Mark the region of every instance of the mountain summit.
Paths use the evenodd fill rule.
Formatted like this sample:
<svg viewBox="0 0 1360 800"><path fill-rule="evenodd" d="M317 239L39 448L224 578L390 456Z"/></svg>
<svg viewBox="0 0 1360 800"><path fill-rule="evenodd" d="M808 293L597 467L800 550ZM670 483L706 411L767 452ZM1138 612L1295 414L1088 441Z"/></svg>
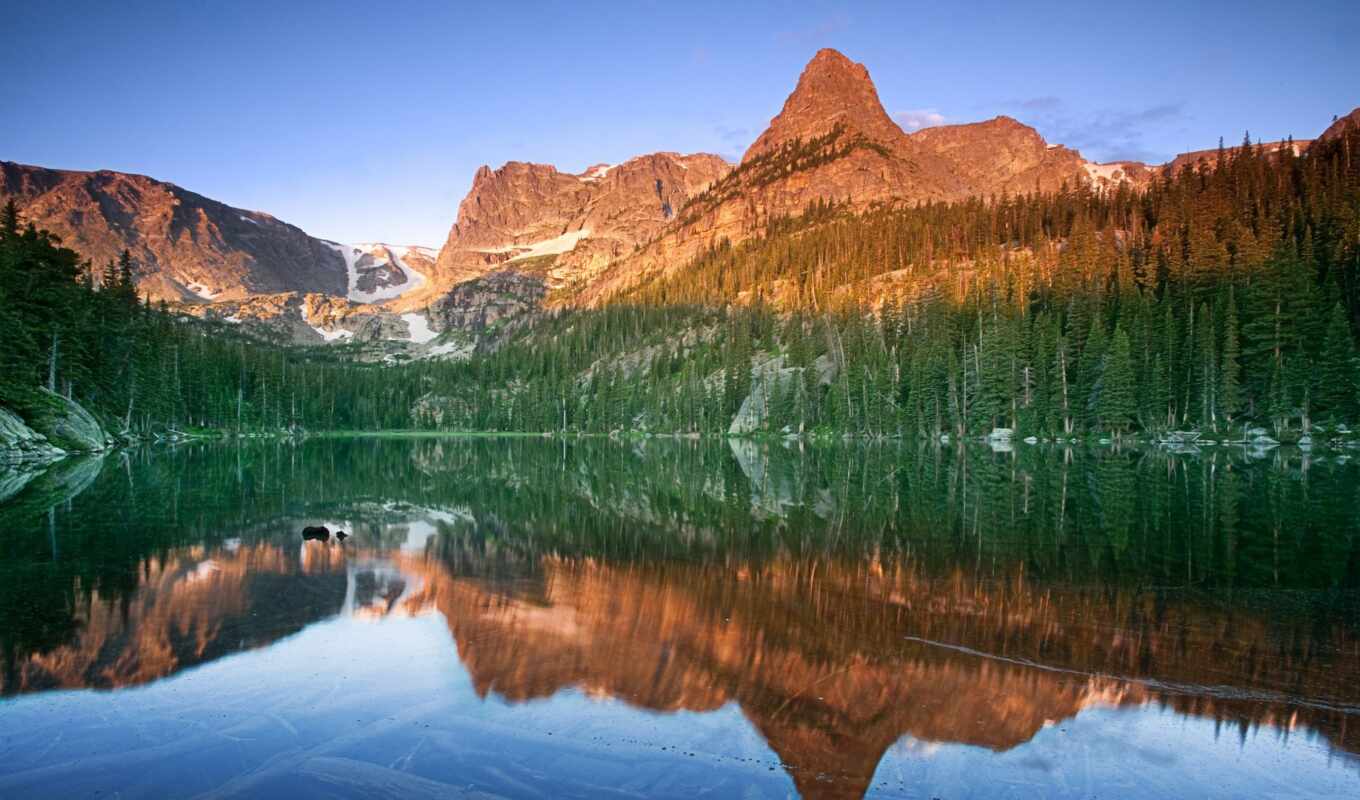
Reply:
<svg viewBox="0 0 1360 800"><path fill-rule="evenodd" d="M843 126L860 135L893 148L901 147L906 136L884 110L866 66L852 61L835 49L821 49L807 65L794 90L786 100L781 111L744 155L743 162L795 139L809 140L828 133L838 126Z"/></svg>

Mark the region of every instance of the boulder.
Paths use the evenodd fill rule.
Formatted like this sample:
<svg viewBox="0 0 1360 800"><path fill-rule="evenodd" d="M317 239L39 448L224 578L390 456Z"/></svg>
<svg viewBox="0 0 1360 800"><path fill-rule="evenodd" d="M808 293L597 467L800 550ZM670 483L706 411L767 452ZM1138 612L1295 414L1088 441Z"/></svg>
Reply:
<svg viewBox="0 0 1360 800"><path fill-rule="evenodd" d="M92 414L73 399L42 389L26 415L30 427L44 435L51 444L68 452L99 452L108 449L114 444L114 440Z"/></svg>
<svg viewBox="0 0 1360 800"><path fill-rule="evenodd" d="M751 433L762 428L770 411L769 402L781 391L790 391L797 381L803 381L803 369L796 367L786 367L784 356L776 356L752 368L752 387L729 426L728 434L742 435ZM818 358L811 367L816 372L818 385L829 385L836 375L836 365L824 356Z"/></svg>
<svg viewBox="0 0 1360 800"><path fill-rule="evenodd" d="M0 466L48 462L64 456L64 451L51 444L45 436L29 427L20 417L0 407Z"/></svg>

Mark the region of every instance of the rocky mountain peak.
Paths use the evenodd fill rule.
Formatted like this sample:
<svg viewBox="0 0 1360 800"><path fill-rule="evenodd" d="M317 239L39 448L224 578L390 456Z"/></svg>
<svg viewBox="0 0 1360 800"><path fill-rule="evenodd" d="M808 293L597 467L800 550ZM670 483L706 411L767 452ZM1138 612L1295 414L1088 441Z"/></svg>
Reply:
<svg viewBox="0 0 1360 800"><path fill-rule="evenodd" d="M1356 108L1348 114L1337 119L1321 134L1318 140L1324 142L1339 138L1349 131L1360 127L1360 108Z"/></svg>
<svg viewBox="0 0 1360 800"><path fill-rule="evenodd" d="M510 162L495 170L479 168L469 192L459 206L457 218L435 264L432 293L498 269L553 269L546 277L550 283L578 279L658 235L690 198L709 187L732 167L716 155L663 152L633 157L619 164L595 163L579 174L560 171L554 165Z"/></svg>
<svg viewBox="0 0 1360 800"><path fill-rule="evenodd" d="M828 132L840 124L870 139L889 145L899 144L905 135L884 110L868 71L863 65L852 61L836 50L824 49L817 53L804 69L796 87L768 128L750 147L742 160L746 161L787 141L799 138L807 140Z"/></svg>

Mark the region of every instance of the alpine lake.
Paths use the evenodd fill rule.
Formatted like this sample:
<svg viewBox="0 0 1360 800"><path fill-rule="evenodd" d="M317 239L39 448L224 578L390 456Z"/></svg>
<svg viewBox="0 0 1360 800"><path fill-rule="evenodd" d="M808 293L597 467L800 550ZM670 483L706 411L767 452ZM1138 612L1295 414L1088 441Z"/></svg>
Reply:
<svg viewBox="0 0 1360 800"><path fill-rule="evenodd" d="M1360 462L1339 453L1296 449L1012 446L659 439L635 440L410 436L207 442L126 450L0 477L0 798L320 797L623 798L1360 797Z"/></svg>

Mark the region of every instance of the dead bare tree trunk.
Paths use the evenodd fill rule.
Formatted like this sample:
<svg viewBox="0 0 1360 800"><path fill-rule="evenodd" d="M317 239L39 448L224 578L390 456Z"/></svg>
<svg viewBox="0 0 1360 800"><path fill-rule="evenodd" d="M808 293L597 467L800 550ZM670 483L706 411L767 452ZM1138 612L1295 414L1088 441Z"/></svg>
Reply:
<svg viewBox="0 0 1360 800"><path fill-rule="evenodd" d="M52 342L49 357L49 364L47 384L47 389L51 392L56 393L57 389L57 381L56 383L58 360L58 355L60 339L60 335L58 331L54 329L52 333Z"/></svg>

